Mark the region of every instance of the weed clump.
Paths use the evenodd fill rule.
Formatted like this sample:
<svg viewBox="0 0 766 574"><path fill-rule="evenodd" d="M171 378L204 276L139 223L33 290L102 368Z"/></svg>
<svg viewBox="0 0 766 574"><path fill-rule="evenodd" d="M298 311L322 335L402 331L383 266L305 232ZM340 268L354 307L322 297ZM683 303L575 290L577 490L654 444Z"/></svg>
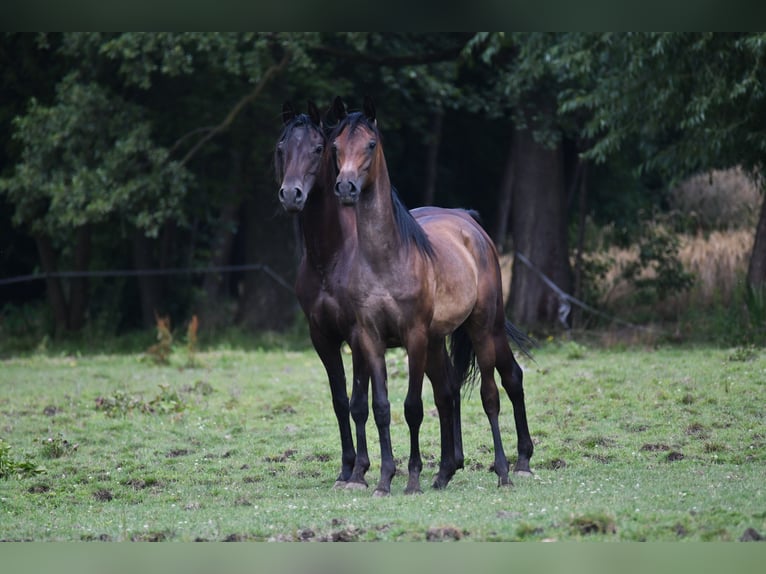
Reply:
<svg viewBox="0 0 766 574"><path fill-rule="evenodd" d="M12 454L12 446L0 438L0 479L20 478L24 478L41 474L46 472L45 467L34 464L30 459L17 459Z"/></svg>

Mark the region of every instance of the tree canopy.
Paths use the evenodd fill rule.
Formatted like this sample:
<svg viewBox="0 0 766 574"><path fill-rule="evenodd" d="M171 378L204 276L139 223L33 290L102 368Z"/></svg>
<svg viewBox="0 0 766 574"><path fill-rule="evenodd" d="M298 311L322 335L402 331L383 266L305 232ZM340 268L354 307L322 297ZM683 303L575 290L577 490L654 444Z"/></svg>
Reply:
<svg viewBox="0 0 766 574"><path fill-rule="evenodd" d="M678 179L708 169L738 166L760 178L766 153L766 81L763 63L766 33L115 33L7 34L0 39L2 144L0 154L0 258L4 275L30 273L37 264L50 277L45 289L50 303L55 269L197 266L258 263L290 278L294 272L297 242L289 219L278 215L271 160L282 101L314 100L326 108L336 94L358 108L365 93L375 97L394 181L409 208L425 202L479 209L498 246L539 246L536 262L567 291L570 287L569 234L589 212L636 218L634 205L652 203ZM229 319L261 328L277 328L288 320L295 303L290 293L253 270L235 274L179 280L156 278L121 287L122 324L135 326L133 300L142 300L144 321L155 306L182 315L199 306L218 309L232 298L239 300ZM766 231L766 210L761 214L748 279L754 289L766 286ZM544 288L531 283L528 290L518 286L519 308L532 309L523 322L549 324L557 314L535 299ZM83 320L98 313L99 284L92 293L81 293ZM74 285L58 286L60 303L76 297ZM5 287L9 302L31 296ZM557 210L555 230L540 223ZM628 183L616 190L604 174ZM520 219L526 213L535 220L531 226Z"/></svg>

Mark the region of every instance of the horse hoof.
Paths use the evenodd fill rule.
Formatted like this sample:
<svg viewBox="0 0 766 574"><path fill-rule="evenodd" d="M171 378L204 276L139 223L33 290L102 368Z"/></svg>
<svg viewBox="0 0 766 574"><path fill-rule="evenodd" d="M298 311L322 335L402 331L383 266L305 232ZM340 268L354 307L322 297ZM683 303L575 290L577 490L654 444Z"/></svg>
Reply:
<svg viewBox="0 0 766 574"><path fill-rule="evenodd" d="M419 486L415 488L411 488L409 487L405 488L404 493L407 495L414 495L421 494L423 493L422 489Z"/></svg>
<svg viewBox="0 0 766 574"><path fill-rule="evenodd" d="M339 480L336 480L332 488L335 490L338 490L347 488L348 482L343 480L337 479Z"/></svg>
<svg viewBox="0 0 766 574"><path fill-rule="evenodd" d="M375 489L373 493L373 497L379 498L391 496L389 491L387 491L379 489Z"/></svg>
<svg viewBox="0 0 766 574"><path fill-rule="evenodd" d="M514 486L513 483L510 478L506 477L500 477L498 481L498 487L509 487L509 488Z"/></svg>
<svg viewBox="0 0 766 574"><path fill-rule="evenodd" d="M368 488L368 486L365 482L360 482L350 481L346 483L344 488L348 490L364 490Z"/></svg>
<svg viewBox="0 0 766 574"><path fill-rule="evenodd" d="M534 477L534 473L530 470L514 470L514 475L522 477Z"/></svg>

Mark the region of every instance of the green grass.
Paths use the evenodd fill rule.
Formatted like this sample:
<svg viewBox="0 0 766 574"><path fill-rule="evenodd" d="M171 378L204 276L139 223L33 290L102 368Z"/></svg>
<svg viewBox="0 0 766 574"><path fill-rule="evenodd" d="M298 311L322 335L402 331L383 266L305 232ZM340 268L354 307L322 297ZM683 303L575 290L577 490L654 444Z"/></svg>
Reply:
<svg viewBox="0 0 766 574"><path fill-rule="evenodd" d="M499 489L489 467L493 458L489 429L476 388L464 399L463 420L466 468L457 473L446 491L427 490L420 496L404 496L409 437L403 414L407 367L401 351L388 352L394 452L399 470L390 498L373 498L370 491L339 491L331 489L339 467L339 439L324 371L313 351L266 351L210 350L197 354L198 368L187 368L182 352L163 368L136 355L51 356L45 353L0 361L0 438L11 447L15 462L46 467L43 474L0 479L0 540L68 541L319 540L510 540L679 541L738 540L748 527L766 535L766 357L757 349L676 348L604 350L555 341L536 351L536 362L523 361L529 422L536 449L532 462L535 478L514 477L515 487ZM438 428L431 393L425 385L426 414L421 441L425 465L422 479L425 487L437 470ZM515 454L516 442L510 402L503 398L502 429L508 455ZM373 485L379 470L376 429L370 416L368 434L373 464L367 477Z"/></svg>

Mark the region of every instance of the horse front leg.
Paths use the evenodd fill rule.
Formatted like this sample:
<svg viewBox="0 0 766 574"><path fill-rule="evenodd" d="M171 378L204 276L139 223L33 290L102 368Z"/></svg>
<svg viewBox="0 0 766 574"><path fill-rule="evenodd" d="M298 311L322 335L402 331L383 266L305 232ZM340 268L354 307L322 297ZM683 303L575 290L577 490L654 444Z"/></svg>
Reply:
<svg viewBox="0 0 766 574"><path fill-rule="evenodd" d="M349 415L350 411L349 399L346 388L346 380L343 362L340 349L342 341L329 338L313 328L310 333L313 345L325 368L328 378L334 410L337 420L340 434L342 454L341 469L335 483L335 488L344 487L351 476L356 457L353 441Z"/></svg>
<svg viewBox="0 0 766 574"><path fill-rule="evenodd" d="M372 409L379 436L381 460L380 480L374 492L374 496L386 496L390 494L391 482L396 470L393 456L390 429L391 416L387 385L387 374L385 362L385 344L369 344L365 347L371 352L365 354L372 383Z"/></svg>
<svg viewBox="0 0 766 574"><path fill-rule="evenodd" d="M368 402L369 372L366 359L356 343L352 343L353 380L350 407L351 416L355 423L357 442L357 451L351 475L345 485L346 489L366 489L368 485L365 479L365 475L370 465L366 436L366 424L369 412Z"/></svg>

